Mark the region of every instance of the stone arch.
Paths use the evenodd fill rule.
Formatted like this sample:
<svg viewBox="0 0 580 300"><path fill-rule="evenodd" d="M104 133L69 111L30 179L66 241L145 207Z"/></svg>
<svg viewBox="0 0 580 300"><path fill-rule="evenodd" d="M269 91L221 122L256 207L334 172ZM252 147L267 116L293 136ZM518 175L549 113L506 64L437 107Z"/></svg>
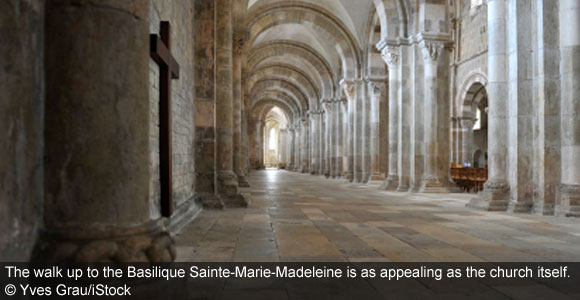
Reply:
<svg viewBox="0 0 580 300"><path fill-rule="evenodd" d="M360 67L359 49L356 40L353 35L343 23L328 11L316 5L302 2L291 2L289 3L273 3L264 5L250 10L248 18L248 26L250 34L250 39L249 44L252 45L259 34L264 31L272 27L283 24L296 23L305 24L317 30L314 31L321 35L323 40L333 41L338 47L335 49L339 52L343 67L343 76L347 78L353 78L357 77Z"/></svg>
<svg viewBox="0 0 580 300"><path fill-rule="evenodd" d="M259 63L270 58L278 58L283 59L282 54L296 57L302 60L306 61L316 69L318 74L322 80L323 94L327 97L332 97L336 87L335 84L336 80L335 73L328 61L323 57L319 55L316 51L307 45L302 43L292 41L280 40L274 40L260 45L251 49L248 55L248 69L252 70Z"/></svg>
<svg viewBox="0 0 580 300"><path fill-rule="evenodd" d="M270 107L270 109L275 106L280 108L284 112L285 116L289 123L295 119L297 112L290 107L284 100L267 97L264 97L254 103L250 110L251 114L258 117L261 120L263 120L264 110L268 111L267 107Z"/></svg>
<svg viewBox="0 0 580 300"><path fill-rule="evenodd" d="M467 112L471 112L471 106L477 95L477 92L480 91L480 88L487 90L487 86L488 80L486 75L480 71L472 71L466 78L462 84L460 89L457 94L456 102L456 116L467 117Z"/></svg>
<svg viewBox="0 0 580 300"><path fill-rule="evenodd" d="M411 7L408 0L373 0L379 18L379 22L381 26L381 40L402 38L406 38L410 36L409 30L411 21L409 17L411 14Z"/></svg>
<svg viewBox="0 0 580 300"><path fill-rule="evenodd" d="M249 79L246 83L251 90L254 84L262 79L269 78L278 78L283 79L301 88L301 91L311 99L315 100L320 98L320 87L314 83L312 78L301 70L289 64L266 64L268 65L259 66L248 74Z"/></svg>
<svg viewBox="0 0 580 300"><path fill-rule="evenodd" d="M300 88L293 83L288 81L283 78L263 78L257 81L252 87L249 94L253 96L259 95L260 92L267 91L279 91L284 93L290 96L294 99L294 101L300 109L301 113L305 113L309 108L309 103L307 95L302 92Z"/></svg>
<svg viewBox="0 0 580 300"><path fill-rule="evenodd" d="M386 77L387 73L387 67L378 50L375 45L381 41L381 34L380 29L379 18L377 12L373 7L369 14L368 34L367 38L368 42L366 45L365 53L365 71L367 76L372 77Z"/></svg>

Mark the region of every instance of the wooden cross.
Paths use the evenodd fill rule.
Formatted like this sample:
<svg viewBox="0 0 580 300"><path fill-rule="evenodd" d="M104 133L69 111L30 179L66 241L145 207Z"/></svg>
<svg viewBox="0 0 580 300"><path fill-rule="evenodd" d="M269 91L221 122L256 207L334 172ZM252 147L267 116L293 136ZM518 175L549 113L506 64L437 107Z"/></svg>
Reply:
<svg viewBox="0 0 580 300"><path fill-rule="evenodd" d="M163 216L169 217L173 214L172 187L172 128L171 105L171 79L179 79L179 66L171 53L170 49L171 45L170 40L170 25L168 21L162 21L160 28L160 36L153 34L150 35L150 56L159 66L160 71L159 98L159 110L160 134L159 138L160 148L160 182L161 212Z"/></svg>

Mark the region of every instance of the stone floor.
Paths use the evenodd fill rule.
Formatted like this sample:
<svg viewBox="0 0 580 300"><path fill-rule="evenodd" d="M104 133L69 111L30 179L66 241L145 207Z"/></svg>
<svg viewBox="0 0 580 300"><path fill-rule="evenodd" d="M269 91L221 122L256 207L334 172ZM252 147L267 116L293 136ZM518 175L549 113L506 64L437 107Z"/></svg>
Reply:
<svg viewBox="0 0 580 300"><path fill-rule="evenodd" d="M243 209L205 210L177 237L178 261L248 262L291 261L342 261L365 262L398 261L418 262L447 261L462 262L499 261L569 261L580 261L580 220L572 218L540 216L526 214L492 213L466 209L465 205L473 194L423 194L387 192L378 190L379 181L366 185L355 185L339 180L330 180L315 176L275 170L254 171L248 178L252 188L242 189L251 199L250 207Z"/></svg>

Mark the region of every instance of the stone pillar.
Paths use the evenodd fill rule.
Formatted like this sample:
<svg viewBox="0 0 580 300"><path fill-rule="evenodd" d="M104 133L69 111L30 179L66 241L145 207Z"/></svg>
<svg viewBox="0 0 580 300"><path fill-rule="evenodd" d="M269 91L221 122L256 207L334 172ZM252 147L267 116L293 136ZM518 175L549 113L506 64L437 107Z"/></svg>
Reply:
<svg viewBox="0 0 580 300"><path fill-rule="evenodd" d="M472 146L474 142L473 135L473 131L474 119L470 117L459 117L459 121L461 125L461 136L462 134L461 141L462 141L461 148L461 159L458 163L473 163L472 150Z"/></svg>
<svg viewBox="0 0 580 300"><path fill-rule="evenodd" d="M453 117L451 118L452 126L452 137L453 143L452 158L452 162L458 163L462 163L461 144L461 139L462 133L460 125L460 119L457 117Z"/></svg>
<svg viewBox="0 0 580 300"><path fill-rule="evenodd" d="M233 129L233 145L234 149L233 162L233 168L238 180L238 187L249 187L249 184L246 179L242 164L243 158L242 131L242 102L243 95L242 84L242 57L247 34L244 32L237 32L234 34L233 47L233 119L234 124Z"/></svg>
<svg viewBox="0 0 580 300"><path fill-rule="evenodd" d="M348 157L346 154L346 147L347 142L345 136L345 131L348 125L347 120L346 102L345 98L336 98L333 103L334 107L333 109L335 114L335 123L336 129L335 133L336 149L336 177L339 178L345 177L347 168L345 168Z"/></svg>
<svg viewBox="0 0 580 300"><path fill-rule="evenodd" d="M265 169L265 163L264 158L265 154L264 150L266 145L265 136L265 132L264 134L266 123L262 120L260 120L257 124L256 144L257 154L258 152L257 159L257 169Z"/></svg>
<svg viewBox="0 0 580 300"><path fill-rule="evenodd" d="M385 96L386 86L386 79L368 79L368 90L370 95L369 120L369 130L368 137L369 135L370 159L369 165L370 175L370 180L381 180L385 179L383 174L386 170L381 170L381 156L389 154L387 153L381 153L381 131L380 124L381 114L385 114L389 112L381 110L381 105Z"/></svg>
<svg viewBox="0 0 580 300"><path fill-rule="evenodd" d="M347 158L346 165L347 170L345 176L348 181L353 182L354 180L354 129L355 129L354 125L356 104L355 99L355 89L354 82L347 80L342 80L341 85L348 102L347 107L348 114L349 115L345 116L347 125L346 124L347 131L346 138L345 136L346 142L345 149Z"/></svg>
<svg viewBox="0 0 580 300"><path fill-rule="evenodd" d="M301 168L301 154L302 148L301 150L302 138L302 125L300 119L296 120L294 125L295 131L294 151L295 157L294 161L295 163L293 171L298 172L300 172Z"/></svg>
<svg viewBox="0 0 580 300"><path fill-rule="evenodd" d="M318 155L319 147L319 139L318 141L319 133L319 125L318 120L320 115L318 111L309 111L310 129L310 169L309 171L312 176L318 173L319 163L320 159Z"/></svg>
<svg viewBox="0 0 580 300"><path fill-rule="evenodd" d="M412 90L414 82L412 74L414 74L413 67L411 64L411 59L413 51L412 45L401 45L399 51L400 55L399 72L399 90L400 96L398 96L398 134L399 138L397 143L398 147L397 153L398 153L397 160L398 164L397 169L399 173L399 185L396 190L399 192L405 192L410 189L412 150L412 133L411 122L413 109L411 105L411 98L415 95Z"/></svg>
<svg viewBox="0 0 580 300"><path fill-rule="evenodd" d="M355 101L354 128L353 149L354 147L354 182L358 183L362 183L365 171L364 162L365 139L364 136L364 121L365 123L364 114L365 102L367 102L366 95L366 90L362 80L358 79L354 81L355 95L354 97Z"/></svg>
<svg viewBox="0 0 580 300"><path fill-rule="evenodd" d="M331 159L330 160L331 165L330 170L331 168L331 174L332 178L336 178L338 174L338 168L337 170L338 160L338 153L337 149L338 141L337 143L338 137L338 129L340 125L338 122L338 117L336 101L332 100L330 103L332 115L331 117L330 140L331 143L330 148Z"/></svg>
<svg viewBox="0 0 580 300"><path fill-rule="evenodd" d="M149 99L149 2L109 2L107 8L56 0L47 2L45 27L46 99L44 165L44 215L45 229L37 246L37 259L44 261L172 261L175 257L175 246L164 226L164 218L151 220L149 204L149 129L150 120Z"/></svg>
<svg viewBox="0 0 580 300"><path fill-rule="evenodd" d="M302 136L301 147L301 164L302 164L300 172L303 173L308 173L310 168L310 119L305 118L301 120L302 124L302 128L301 132Z"/></svg>
<svg viewBox="0 0 580 300"><path fill-rule="evenodd" d="M279 131L279 142L278 149L279 153L278 155L279 157L278 166L282 166L286 169L286 156L287 132L288 134L287 129L283 128L282 127Z"/></svg>
<svg viewBox="0 0 580 300"><path fill-rule="evenodd" d="M245 176L246 175L248 174L250 170L249 165L249 144L248 137L249 139L248 125L247 116L244 112L244 110L242 110L242 163L242 170Z"/></svg>
<svg viewBox="0 0 580 300"><path fill-rule="evenodd" d="M322 104L325 111L325 145L324 149L325 153L324 152L325 165L324 174L328 179L331 175L332 163L332 142L333 144L332 136L333 116L332 105L331 100L323 100Z"/></svg>
<svg viewBox="0 0 580 300"><path fill-rule="evenodd" d="M361 143L361 168L362 170L360 182L366 184L370 179L372 172L371 145L372 141L371 132L371 103L373 100L373 92L370 88L366 79L361 79L359 85L360 90L359 93L361 101L361 114L362 116L360 124L361 128L361 135L360 139Z"/></svg>
<svg viewBox="0 0 580 300"><path fill-rule="evenodd" d="M318 175L325 175L326 166L327 164L326 157L325 152L326 154L326 128L325 121L326 115L325 111L321 108L320 113L321 113L318 119L319 123L319 132L318 132L320 144L319 145L319 154L320 164L318 172ZM323 105L322 103L321 106Z"/></svg>
<svg viewBox="0 0 580 300"><path fill-rule="evenodd" d="M389 106L389 139L388 170L388 175L381 189L388 190L396 190L399 185L399 173L398 169L399 147L398 143L400 138L399 124L400 120L400 110L399 105L401 101L401 88L399 64L400 63L399 56L399 47L389 46L384 46L381 50L383 60L385 61L388 67L389 85L389 96L388 100Z"/></svg>
<svg viewBox="0 0 580 300"><path fill-rule="evenodd" d="M0 259L6 262L29 261L42 220L42 211L43 183L44 113L45 102L44 91L44 21L45 1L27 1L10 0L0 2L0 34L2 38L0 45L0 126L0 152L2 156L0 163Z"/></svg>
<svg viewBox="0 0 580 300"><path fill-rule="evenodd" d="M216 73L216 158L217 190L218 194L222 199L226 206L242 207L247 206L247 201L238 191L238 178L233 169L234 145L234 139L233 130L234 124L233 119L234 111L232 61L233 51L232 47L233 43L232 20L232 0L216 0Z"/></svg>
<svg viewBox="0 0 580 300"><path fill-rule="evenodd" d="M346 172L345 166L347 159L345 148L346 143L345 136L344 132L347 125L346 123L347 121L346 117L347 113L346 108L346 104L347 102L345 98L337 98L334 102L334 109L336 116L336 138L337 172L337 178L344 177Z"/></svg>
<svg viewBox="0 0 580 300"><path fill-rule="evenodd" d="M506 66L507 66L506 46L507 38L506 18L507 8L507 0L488 0L488 59L488 104L489 108L488 115L488 180L484 186L484 190L478 194L478 197L471 200L468 206L475 208L493 211L505 211L508 205L509 187L507 180L507 147L508 143L507 136L507 106L506 95L508 95Z"/></svg>
<svg viewBox="0 0 580 300"><path fill-rule="evenodd" d="M578 65L580 58L580 2L572 0L561 0L559 12L560 28L560 44L561 62L560 66L561 84L561 172L562 176L559 199L560 205L559 211L568 216L580 217L580 102L580 69Z"/></svg>
<svg viewBox="0 0 580 300"><path fill-rule="evenodd" d="M439 122L447 122L447 120L441 120L439 114L441 103L439 95L438 84L438 75L439 61L444 54L444 45L440 42L423 40L420 45L425 63L424 68L424 130L424 135L423 137L425 150L424 154L425 164L424 171L420 191L423 192L440 192L444 191L443 187L446 183L439 173L441 168L449 169L449 164L441 164L440 159L441 154L439 143L444 143L439 136Z"/></svg>
<svg viewBox="0 0 580 300"><path fill-rule="evenodd" d="M287 170L292 171L295 167L295 135L295 131L294 126L290 125L288 126L289 138L289 164L287 168Z"/></svg>

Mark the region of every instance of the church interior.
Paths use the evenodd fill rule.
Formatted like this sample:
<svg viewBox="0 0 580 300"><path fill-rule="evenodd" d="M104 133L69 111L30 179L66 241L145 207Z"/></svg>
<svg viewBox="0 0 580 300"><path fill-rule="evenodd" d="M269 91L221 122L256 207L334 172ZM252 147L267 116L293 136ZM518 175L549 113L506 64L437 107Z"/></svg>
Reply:
<svg viewBox="0 0 580 300"><path fill-rule="evenodd" d="M99 0L1 0L0 11L0 261L81 262L138 262L209 261L302 262L306 261L397 262L580 261L580 1L572 0Z"/></svg>

